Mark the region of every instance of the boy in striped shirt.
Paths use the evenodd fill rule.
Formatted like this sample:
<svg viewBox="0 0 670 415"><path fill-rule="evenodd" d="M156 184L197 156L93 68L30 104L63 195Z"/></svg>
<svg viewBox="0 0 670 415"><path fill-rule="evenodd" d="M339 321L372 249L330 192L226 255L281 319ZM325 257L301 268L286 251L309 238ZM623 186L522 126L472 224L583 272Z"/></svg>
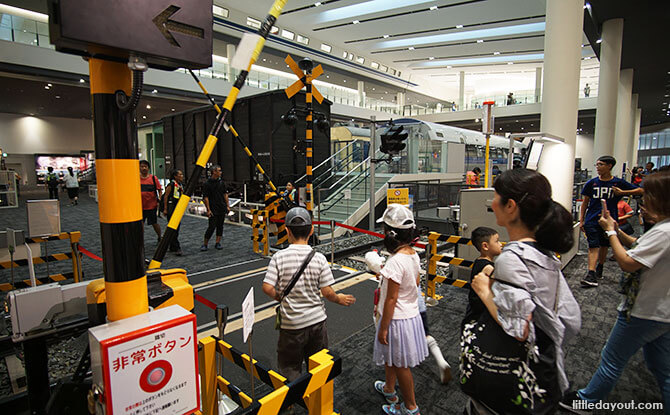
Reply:
<svg viewBox="0 0 670 415"><path fill-rule="evenodd" d="M279 372L290 381L297 379L302 372L302 362L308 363L309 357L328 346L325 306L320 295L333 302L347 307L356 301L352 295L338 294L331 287L335 282L329 265L324 255L316 252L293 288L280 304L281 324L277 348L278 364ZM274 254L269 264L263 283L263 293L276 300L280 300L280 295L311 251L308 241L313 232L313 228L310 214L303 206L290 209L285 218L290 246Z"/></svg>

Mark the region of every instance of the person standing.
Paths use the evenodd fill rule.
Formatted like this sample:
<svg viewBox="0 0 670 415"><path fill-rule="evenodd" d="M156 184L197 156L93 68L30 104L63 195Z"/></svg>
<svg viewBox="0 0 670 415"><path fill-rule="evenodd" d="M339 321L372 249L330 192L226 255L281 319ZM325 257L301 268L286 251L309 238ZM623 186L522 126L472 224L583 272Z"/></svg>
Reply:
<svg viewBox="0 0 670 415"><path fill-rule="evenodd" d="M142 160L139 162L140 166L140 175L141 195L143 214L143 223L145 220L147 224L152 226L156 234L159 242L161 237L161 229L157 219L158 201L160 200L162 193L162 189L160 183L154 175L149 173L150 165L147 160Z"/></svg>
<svg viewBox="0 0 670 415"><path fill-rule="evenodd" d="M584 88L584 95L587 99L590 95L590 87L588 83L587 82Z"/></svg>
<svg viewBox="0 0 670 415"><path fill-rule="evenodd" d="M480 184L480 179L481 169L478 167L476 167L470 171L469 170L466 174L466 185L475 186L479 186Z"/></svg>
<svg viewBox="0 0 670 415"><path fill-rule="evenodd" d="M580 227L586 235L588 243L588 273L581 281L582 287L598 287L598 278L602 278L603 268L609 246L609 242L602 228L597 224L602 212L601 200L605 200L609 212L614 219L618 220L618 201L625 195L634 195L643 193L642 189L620 178L612 176L611 171L617 161L611 156L601 156L595 165L598 176L588 181L582 191L583 200L580 211Z"/></svg>
<svg viewBox="0 0 670 415"><path fill-rule="evenodd" d="M200 249L202 251L208 251L208 241L216 229L216 238L215 249L222 249L221 241L223 233L223 226L225 218L229 210L229 203L227 190L225 184L221 178L221 168L218 164L211 167L211 176L203 186L203 201L207 209L207 215L209 219L209 224L204 236L203 244Z"/></svg>
<svg viewBox="0 0 670 415"><path fill-rule="evenodd" d="M605 400L618 381L630 358L642 349L646 365L655 377L661 390L666 415L670 414L670 202L667 196L670 192L670 174L659 172L646 177L643 183L645 192L643 197L647 214L655 218L656 224L639 238L632 237L617 227L616 219L608 214L608 209L603 208L604 215L597 222L605 231L610 242L617 262L624 274L624 297L618 308L619 314L603 349L599 366L586 387L565 394L561 406L574 413L584 413L573 409L584 405L574 405L580 401L593 403Z"/></svg>
<svg viewBox="0 0 670 415"><path fill-rule="evenodd" d="M170 182L166 189L165 196L163 199L163 212L169 221L183 192L183 184L184 176L182 170L173 170L170 174ZM178 239L180 226L178 226L175 233L174 239L170 242L169 251L175 253L178 257L183 255Z"/></svg>
<svg viewBox="0 0 670 415"><path fill-rule="evenodd" d="M69 173L65 175L64 180L68 195L72 206L77 205L78 203L79 186L78 173L74 172L72 167L67 167L68 172Z"/></svg>
<svg viewBox="0 0 670 415"><path fill-rule="evenodd" d="M49 199L58 199L58 186L59 182L58 175L54 171L53 167L49 166L48 168L48 172L45 179L48 188L49 194Z"/></svg>

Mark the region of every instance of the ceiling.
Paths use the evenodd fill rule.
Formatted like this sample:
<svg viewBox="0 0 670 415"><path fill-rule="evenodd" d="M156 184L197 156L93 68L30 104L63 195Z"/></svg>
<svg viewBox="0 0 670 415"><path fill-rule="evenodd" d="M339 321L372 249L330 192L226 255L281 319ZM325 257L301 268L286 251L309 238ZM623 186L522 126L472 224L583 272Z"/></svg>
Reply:
<svg viewBox="0 0 670 415"><path fill-rule="evenodd" d="M91 119L91 104L88 80L83 78L79 79L58 79L53 76L47 81L31 77L30 79L18 78L11 74L0 74L0 96L13 98L0 100L0 113L9 113L33 116L75 118ZM177 99L173 96L165 97L160 92L152 93L153 89L146 89L141 98L136 111L138 123L158 121L164 116L173 112L179 112L204 105L207 101L190 99L189 100Z"/></svg>
<svg viewBox="0 0 670 415"><path fill-rule="evenodd" d="M584 30L594 48L595 53L599 56L600 48L596 42L600 35L603 22L615 18L624 18L624 25L621 64L622 69L630 68L634 69L633 92L639 94L638 106L642 108L641 125L646 126L663 123L670 121L670 56L667 43L667 26L670 21L670 2L661 0L589 0L590 11L585 18Z"/></svg>

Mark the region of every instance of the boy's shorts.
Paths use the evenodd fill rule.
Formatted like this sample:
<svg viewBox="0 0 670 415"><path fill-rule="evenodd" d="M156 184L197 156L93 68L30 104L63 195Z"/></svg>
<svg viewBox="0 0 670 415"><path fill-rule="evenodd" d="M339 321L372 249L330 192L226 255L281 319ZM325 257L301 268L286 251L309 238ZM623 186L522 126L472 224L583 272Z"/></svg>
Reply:
<svg viewBox="0 0 670 415"><path fill-rule="evenodd" d="M152 225L157 223L157 209L151 209L147 210L143 210L143 222L145 222L145 220L148 225Z"/></svg>
<svg viewBox="0 0 670 415"><path fill-rule="evenodd" d="M585 224L584 229L587 239L589 249L590 248L609 247L610 245L609 240L604 231L598 224L593 225Z"/></svg>
<svg viewBox="0 0 670 415"><path fill-rule="evenodd" d="M277 349L279 372L290 381L297 379L303 372L302 366L303 360L307 366L309 357L321 350L328 347L328 340L326 320L301 329L280 329Z"/></svg>

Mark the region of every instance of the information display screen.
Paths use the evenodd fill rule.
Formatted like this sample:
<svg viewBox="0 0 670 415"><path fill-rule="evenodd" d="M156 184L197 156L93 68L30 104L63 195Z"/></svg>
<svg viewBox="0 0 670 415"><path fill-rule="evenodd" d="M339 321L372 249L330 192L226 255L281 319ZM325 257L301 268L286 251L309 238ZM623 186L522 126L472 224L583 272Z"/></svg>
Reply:
<svg viewBox="0 0 670 415"><path fill-rule="evenodd" d="M72 167L75 172L78 173L86 169L90 166L91 162L88 157L80 155L53 155L37 154L35 157L35 170L38 184L45 184L45 179L48 172L48 167L53 167L55 173L58 175L59 179L62 179L68 172L67 168Z"/></svg>

